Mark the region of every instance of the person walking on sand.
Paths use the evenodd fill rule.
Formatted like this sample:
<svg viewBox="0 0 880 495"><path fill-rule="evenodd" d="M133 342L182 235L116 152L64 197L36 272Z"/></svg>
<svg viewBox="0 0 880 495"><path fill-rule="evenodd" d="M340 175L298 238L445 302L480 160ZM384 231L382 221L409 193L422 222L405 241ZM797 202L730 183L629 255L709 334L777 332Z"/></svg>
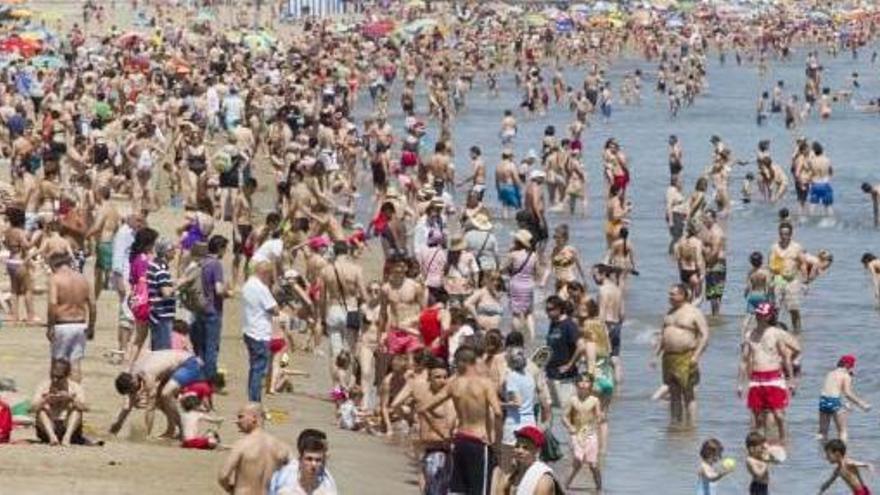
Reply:
<svg viewBox="0 0 880 495"><path fill-rule="evenodd" d="M493 381L481 373L477 363L477 354L471 347L463 346L456 351L454 359L458 373L447 385L445 389L431 402L419 408L419 415L428 414L448 400L452 400L458 420L458 426L453 439L452 474L449 488L451 493L460 493L470 495L488 495L491 491L491 479L496 462L494 452L491 446L495 443L496 421L500 420L502 411L496 387Z"/></svg>
<svg viewBox="0 0 880 495"><path fill-rule="evenodd" d="M219 485L228 493L235 495L261 495L265 494L273 473L287 463L291 455L290 449L282 442L263 430L264 411L259 403L248 403L239 410L236 422L238 429L246 436L233 444L229 455L221 467L218 478Z"/></svg>
<svg viewBox="0 0 880 495"><path fill-rule="evenodd" d="M838 431L839 437L844 442L848 442L847 416L849 407L844 404L843 398L848 399L866 412L870 410L870 405L855 394L853 390L853 372L856 362L855 355L844 355L838 360L836 368L826 375L819 403L819 439L826 441L830 424L832 418Z"/></svg>

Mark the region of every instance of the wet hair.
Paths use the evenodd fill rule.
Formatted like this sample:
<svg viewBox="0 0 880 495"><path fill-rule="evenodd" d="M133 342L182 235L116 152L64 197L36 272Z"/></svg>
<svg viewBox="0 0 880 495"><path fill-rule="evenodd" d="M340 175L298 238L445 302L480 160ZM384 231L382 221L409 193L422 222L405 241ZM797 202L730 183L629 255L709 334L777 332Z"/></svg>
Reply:
<svg viewBox="0 0 880 495"><path fill-rule="evenodd" d="M201 405L201 400L198 396L194 395L185 395L180 399L180 404L183 410L188 412L196 409Z"/></svg>
<svg viewBox="0 0 880 495"><path fill-rule="evenodd" d="M524 347L525 341L523 334L519 331L513 330L505 337L505 347Z"/></svg>
<svg viewBox="0 0 880 495"><path fill-rule="evenodd" d="M718 439L714 438L710 438L703 443L700 449L700 456L702 459L707 461L713 458L718 457L722 454L723 450L723 445Z"/></svg>
<svg viewBox="0 0 880 495"><path fill-rule="evenodd" d="M216 234L209 239L208 244L208 252L212 254L218 254L228 245L228 241L223 235Z"/></svg>
<svg viewBox="0 0 880 495"><path fill-rule="evenodd" d="M761 433L757 431L751 431L746 437L745 443L747 448L755 447L764 444L766 440L765 436Z"/></svg>
<svg viewBox="0 0 880 495"><path fill-rule="evenodd" d="M825 443L824 448L825 453L834 453L838 454L842 456L846 454L846 444L842 440L838 439L832 439Z"/></svg>
<svg viewBox="0 0 880 495"><path fill-rule="evenodd" d="M672 288L678 291L683 294L685 298L689 298L690 296L690 292L688 286L683 283L679 282L671 285Z"/></svg>
<svg viewBox="0 0 880 495"><path fill-rule="evenodd" d="M563 310L564 302L565 302L562 298L557 295L552 295L547 298L545 302L545 306L551 306L558 309Z"/></svg>
<svg viewBox="0 0 880 495"><path fill-rule="evenodd" d="M473 146L469 149L470 153L471 153L478 156L481 156L482 152L480 148L477 146Z"/></svg>
<svg viewBox="0 0 880 495"><path fill-rule="evenodd" d="M305 429L298 435L296 444L298 453L302 455L306 452L326 452L328 447L327 444L327 436L323 431L310 428Z"/></svg>
<svg viewBox="0 0 880 495"><path fill-rule="evenodd" d="M822 145L817 141L812 142L812 149L815 155L821 155L824 153L824 149Z"/></svg>
<svg viewBox="0 0 880 495"><path fill-rule="evenodd" d="M464 344L457 349L454 355L454 360L456 368L460 369L475 364L477 357L476 350L472 347Z"/></svg>
<svg viewBox="0 0 880 495"><path fill-rule="evenodd" d="M755 268L760 267L763 263L763 256L761 252L757 251L753 251L749 257L749 261L751 265Z"/></svg>
<svg viewBox="0 0 880 495"><path fill-rule="evenodd" d="M557 234L563 235L567 240L569 237L569 226L564 223L559 225L554 229L554 233Z"/></svg>
<svg viewBox="0 0 880 495"><path fill-rule="evenodd" d="M755 178L753 173L752 172L748 172L745 174L745 178L748 180L754 180Z"/></svg>
<svg viewBox="0 0 880 495"><path fill-rule="evenodd" d="M791 233L793 233L793 226L789 221L784 221L779 224L778 230L781 232L782 230L786 229Z"/></svg>
<svg viewBox="0 0 880 495"><path fill-rule="evenodd" d="M872 189L871 185L869 183L865 182L864 181L861 185L861 190L866 193L870 193Z"/></svg>
<svg viewBox="0 0 880 495"><path fill-rule="evenodd" d="M708 181L705 177L701 177L696 181L695 188L698 191L705 192L708 188Z"/></svg>
<svg viewBox="0 0 880 495"><path fill-rule="evenodd" d="M338 368L349 368L352 360L351 354L348 351L344 350L339 352L335 359L335 366Z"/></svg>
<svg viewBox="0 0 880 495"><path fill-rule="evenodd" d="M862 256L861 258L861 262L866 265L871 262L878 258L874 255L875 254L869 252L865 252Z"/></svg>
<svg viewBox="0 0 880 495"><path fill-rule="evenodd" d="M136 376L128 372L122 372L116 377L114 384L118 393L122 395L127 395L137 390L138 386Z"/></svg>

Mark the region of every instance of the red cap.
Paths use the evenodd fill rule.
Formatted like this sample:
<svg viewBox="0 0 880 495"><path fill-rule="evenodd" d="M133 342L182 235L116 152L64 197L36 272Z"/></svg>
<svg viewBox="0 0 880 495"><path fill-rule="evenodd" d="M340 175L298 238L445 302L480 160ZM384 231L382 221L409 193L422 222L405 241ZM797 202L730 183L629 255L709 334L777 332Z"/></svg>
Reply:
<svg viewBox="0 0 880 495"><path fill-rule="evenodd" d="M854 368L856 363L856 356L848 354L841 357L838 362L838 366L850 369Z"/></svg>
<svg viewBox="0 0 880 495"><path fill-rule="evenodd" d="M328 247L331 245L330 240L325 236L318 236L308 239L308 245L309 247L316 250Z"/></svg>
<svg viewBox="0 0 880 495"><path fill-rule="evenodd" d="M756 317L761 318L765 318L770 319L776 315L776 308L774 304L770 302L763 302L759 303L755 310Z"/></svg>
<svg viewBox="0 0 880 495"><path fill-rule="evenodd" d="M539 449L543 447L545 440L544 434L540 428L532 425L528 425L516 430L515 435L518 438L524 438L529 440Z"/></svg>

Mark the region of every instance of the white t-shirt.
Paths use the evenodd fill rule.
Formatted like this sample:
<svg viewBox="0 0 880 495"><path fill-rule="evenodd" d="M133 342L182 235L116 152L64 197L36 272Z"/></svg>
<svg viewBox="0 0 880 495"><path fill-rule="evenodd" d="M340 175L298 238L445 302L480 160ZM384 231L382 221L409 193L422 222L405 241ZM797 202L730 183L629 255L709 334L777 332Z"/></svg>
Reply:
<svg viewBox="0 0 880 495"><path fill-rule="evenodd" d="M279 238L277 239L269 239L263 242L254 253L250 262L253 264L261 262L276 262L281 259L283 252L283 240Z"/></svg>
<svg viewBox="0 0 880 495"><path fill-rule="evenodd" d="M473 336L475 332L470 325L464 324L459 329L456 333L449 337L448 345L449 349L449 355L454 356L456 351L461 344L464 339L470 336Z"/></svg>
<svg viewBox="0 0 880 495"><path fill-rule="evenodd" d="M321 477L320 483L316 490L308 493L299 485L298 478L298 470L299 468L297 460L291 460L289 463L274 473L269 486L268 495L337 495L338 491L336 486L335 481L329 471L325 468Z"/></svg>
<svg viewBox="0 0 880 495"><path fill-rule="evenodd" d="M242 325L244 334L256 340L263 341L270 341L272 334L272 311L277 305L275 298L267 286L256 276L251 276L244 285L242 289Z"/></svg>

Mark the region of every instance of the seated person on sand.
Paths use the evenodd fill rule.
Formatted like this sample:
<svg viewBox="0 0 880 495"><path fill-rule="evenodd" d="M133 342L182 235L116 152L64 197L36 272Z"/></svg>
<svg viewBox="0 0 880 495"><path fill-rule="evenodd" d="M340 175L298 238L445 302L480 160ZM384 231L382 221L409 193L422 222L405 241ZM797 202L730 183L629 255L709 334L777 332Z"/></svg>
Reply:
<svg viewBox="0 0 880 495"><path fill-rule="evenodd" d="M53 360L50 370L50 379L45 381L38 386L31 402L31 411L35 413L36 419L36 433L39 440L43 443L68 446L72 444L83 445L87 443L82 434L82 413L86 410L85 399L82 387L77 383L69 379L71 366L67 360Z"/></svg>
<svg viewBox="0 0 880 495"><path fill-rule="evenodd" d="M210 423L218 427L223 422L223 418L212 416L206 413L203 401L196 394L188 394L180 399L180 404L183 411L181 418L182 442L181 447L189 449L197 449L208 450L220 447L220 441L218 433L212 429L207 430L204 434L200 433L200 422Z"/></svg>
<svg viewBox="0 0 880 495"><path fill-rule="evenodd" d="M160 436L170 438L175 437L180 424L180 418L175 399L181 388L203 380L203 363L198 357L187 351L171 350L160 350L141 355L128 372L120 373L115 382L117 392L125 397L125 402L110 430L113 435L118 433L133 408L145 409L146 435L151 435L155 410L158 407L166 417L166 431Z"/></svg>

